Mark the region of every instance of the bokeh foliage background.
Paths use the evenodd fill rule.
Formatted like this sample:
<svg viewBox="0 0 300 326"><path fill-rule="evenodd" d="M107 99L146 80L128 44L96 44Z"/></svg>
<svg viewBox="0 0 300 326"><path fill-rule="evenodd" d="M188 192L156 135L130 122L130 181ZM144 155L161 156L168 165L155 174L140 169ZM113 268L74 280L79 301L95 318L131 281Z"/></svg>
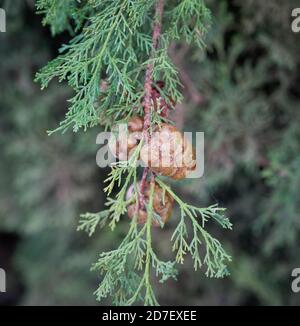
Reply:
<svg viewBox="0 0 300 326"><path fill-rule="evenodd" d="M178 106L173 118L184 131L205 131L205 175L202 179L177 182L172 185L189 201L204 206L217 202L226 207L234 225L233 232L225 232L210 225L210 231L222 240L234 259L230 267L231 276L223 280L208 279L201 273L193 273L191 261L182 266L178 282L170 281L165 285L156 284L160 304L221 305L300 305L300 295L292 293L290 286L292 269L300 266L299 248L300 214L300 113L299 109L300 89L300 35L291 31L291 10L299 5L299 1L260 0L207 0L213 15L213 25L207 37L205 51L181 45L170 49L170 55L180 68L184 89L185 102ZM58 134L48 137L45 131L55 127L64 115L70 91L66 85L52 83L51 88L43 93L33 81L35 72L49 60L57 55L58 48L71 37L66 33L52 38L49 30L41 26L41 17L34 14L34 0L0 1L0 7L5 8L7 15L7 33L0 33L0 112L0 144L1 148L0 177L0 266L7 271L7 294L0 294L0 304L25 305L78 305L97 304L92 294L98 283L98 276L88 270L101 251L115 247L127 230L128 222L125 217L115 232L104 229L91 238L76 231L79 213L102 210L104 201L102 183L107 171L97 168L95 160L97 148L96 141L97 127L87 132ZM162 255L168 255L170 237L178 216L176 212L164 231L157 231L155 244Z"/></svg>

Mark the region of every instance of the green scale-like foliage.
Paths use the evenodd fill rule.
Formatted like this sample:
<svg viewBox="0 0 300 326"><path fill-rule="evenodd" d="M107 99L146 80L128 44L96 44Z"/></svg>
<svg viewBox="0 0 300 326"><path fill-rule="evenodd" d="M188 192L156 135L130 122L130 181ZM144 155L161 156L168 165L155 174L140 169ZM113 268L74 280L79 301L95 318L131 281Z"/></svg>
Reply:
<svg viewBox="0 0 300 326"><path fill-rule="evenodd" d="M60 55L50 63L37 74L37 80L41 82L43 89L55 76L61 81L66 79L76 94L70 101L70 106L66 118L58 129L65 130L71 125L75 131L82 127L86 129L98 124L100 114L105 116L105 122L109 124L111 115L114 122L121 114L130 114L143 95L143 85L145 69L150 62L154 67L153 80L163 79L166 84L165 93L171 94L175 101L182 99L178 89L179 82L176 69L172 63L167 53L170 40L186 39L189 43L195 40L200 46L202 42L202 34L207 28L210 16L209 12L202 1L180 1L166 9L165 20L168 24L164 26L165 32L162 37L160 47L153 58L149 59L152 46L151 34L153 19L153 5L156 1L117 1L89 1L81 7L74 8L74 14L84 10L88 13L80 33L67 45L62 46ZM67 16L71 16L78 24L82 24L81 20L77 21L77 14L71 15L69 11L73 6L65 8L61 11L57 7L59 2L51 2L51 7L48 1L39 1L38 7L43 14L46 10L47 14L44 22L52 25L56 32L55 24L60 21L65 21ZM99 86L102 78L105 78L109 86L106 91L102 93ZM189 23L193 15L195 19L190 27Z"/></svg>
<svg viewBox="0 0 300 326"><path fill-rule="evenodd" d="M66 80L75 93L71 99L66 117L54 131L65 131L70 127L77 132L81 127L84 131L99 124L110 130L119 120L124 120L136 113L143 114L144 107L142 101L145 95L144 83L146 69L153 68L151 75L152 81L163 80L165 84L162 94L166 101L170 102L169 97L179 103L182 99L178 72L169 55L169 46L178 42L185 42L202 48L204 36L210 24L210 12L202 0L165 1L164 12L162 19L162 30L157 48L153 48L152 39L153 27L159 18L153 13L158 1L150 0L127 0L103 1L89 0L81 2L71 1L64 7L61 2L41 0L37 3L39 13L46 15L42 23L50 25L53 35L65 29L77 33L68 44L61 46L60 55L38 73L36 79L45 88L53 78L58 78L59 82ZM212 219L224 228L231 229L231 222L223 215L224 209L214 205L207 208L198 208L185 202L176 195L160 176L155 176L156 182L162 187L163 191L173 197L180 208L179 221L170 240L175 254L174 260L162 261L154 250L152 220L155 216L153 209L153 186L147 208L148 217L145 226L138 226L136 217L131 220L128 233L117 249L102 253L93 268L100 271L102 280L96 294L98 301L111 295L115 304L133 304L140 301L147 305L158 304L152 286L152 269L161 282L177 276L176 264L183 264L186 254L191 254L195 270L206 265L206 275L210 277L222 277L228 274L227 264L231 259L217 239L213 238L206 229L206 224ZM138 177L137 161L143 141L141 141L134 154L128 162L119 162L113 166L108 178L105 190L107 194L107 210L102 212L82 215L78 229L87 231L91 236L99 223L103 228L107 221L113 231L127 210L126 192L131 183L134 183L136 201ZM152 112L151 121L159 122L163 119ZM117 194L111 195L119 187Z"/></svg>

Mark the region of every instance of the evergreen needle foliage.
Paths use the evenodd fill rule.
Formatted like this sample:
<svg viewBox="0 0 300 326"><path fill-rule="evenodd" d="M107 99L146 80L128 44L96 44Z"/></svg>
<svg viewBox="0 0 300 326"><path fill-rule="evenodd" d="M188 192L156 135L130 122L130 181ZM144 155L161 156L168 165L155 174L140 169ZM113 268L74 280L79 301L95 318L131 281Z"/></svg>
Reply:
<svg viewBox="0 0 300 326"><path fill-rule="evenodd" d="M37 74L36 79L45 88L53 78L67 82L74 91L66 116L58 128L50 132L65 131L71 127L77 132L80 128L86 130L101 123L107 129L111 130L116 123L144 110L143 99L148 95L144 84L146 71L151 67L151 81L163 80L165 84L162 94L166 102L170 102L169 97L178 103L182 98L177 68L173 64L168 52L171 42L182 41L202 47L203 39L210 22L210 13L203 0L183 0L165 1L158 47L154 46L152 39L153 27L160 19L154 12L158 2L154 0L113 0L60 1L38 0L37 5L38 12L44 15L43 24L50 25L53 35L67 29L74 35L73 39L61 48L59 56L52 61ZM176 279L177 273L176 265L183 263L186 255L190 254L193 260L195 271L205 265L207 277L222 277L228 274L227 264L231 259L217 239L213 238L206 229L207 222L211 219L226 229L231 229L231 222L223 215L224 209L215 205L205 208L198 208L183 201L160 177L156 176L151 182L149 202L146 207L147 211L147 222L141 226L137 223L137 216L132 219L127 234L117 249L102 253L92 268L101 274L102 280L95 294L98 300L111 296L115 305L129 305L141 302L147 305L158 305L151 282L154 274L162 283L170 279ZM143 140L128 161L114 164L106 181L107 209L99 213L90 213L82 215L77 230L84 230L91 236L98 226L103 227L108 223L111 229L115 229L122 215L126 214L128 203L138 201L138 172L137 163ZM153 235L152 220L158 218L153 209L154 181L177 202L180 210L179 222L171 238L174 260L164 261L159 258L153 247ZM153 123L159 123L164 120L151 108L150 132ZM134 195L128 201L126 197L127 188L134 184ZM112 196L117 187L117 194Z"/></svg>

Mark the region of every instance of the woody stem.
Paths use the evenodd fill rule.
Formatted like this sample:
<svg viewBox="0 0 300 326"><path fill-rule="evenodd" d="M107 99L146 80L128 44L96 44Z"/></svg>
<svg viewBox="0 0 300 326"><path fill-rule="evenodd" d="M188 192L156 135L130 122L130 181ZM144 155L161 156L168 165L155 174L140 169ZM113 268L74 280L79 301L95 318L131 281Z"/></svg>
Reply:
<svg viewBox="0 0 300 326"><path fill-rule="evenodd" d="M151 104L152 94L153 72L153 68L154 68L152 60L155 56L156 51L158 46L159 39L161 35L162 18L163 14L164 6L164 0L158 0L155 7L155 20L153 28L152 41L152 51L150 56L150 60L147 66L145 77L144 88L145 92L142 105L144 109L144 122L143 129L144 139L147 143L149 140L149 129L151 125ZM149 168L145 168L143 174L140 186L139 206L142 208L144 207L144 194L147 177Z"/></svg>
<svg viewBox="0 0 300 326"><path fill-rule="evenodd" d="M144 118L144 137L148 142L149 134L148 130L151 124L151 106L153 75L153 64L152 60L155 56L156 51L158 46L158 42L161 35L162 18L163 14L164 4L164 0L158 0L156 4L155 11L155 20L153 28L152 41L152 50L149 63L148 63L145 76L145 80L144 87L145 93L143 101L143 106L145 115Z"/></svg>

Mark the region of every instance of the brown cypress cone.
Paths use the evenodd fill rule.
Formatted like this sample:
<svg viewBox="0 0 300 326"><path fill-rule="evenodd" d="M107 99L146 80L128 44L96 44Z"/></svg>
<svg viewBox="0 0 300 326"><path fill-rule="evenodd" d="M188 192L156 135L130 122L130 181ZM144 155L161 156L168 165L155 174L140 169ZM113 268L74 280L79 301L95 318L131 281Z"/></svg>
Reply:
<svg viewBox="0 0 300 326"><path fill-rule="evenodd" d="M127 131L122 132L115 136L110 139L109 143L109 147L113 155L117 158L121 160L128 160L133 153L142 137L143 123L143 118L136 116L132 116L129 120L127 124Z"/></svg>
<svg viewBox="0 0 300 326"><path fill-rule="evenodd" d="M196 168L195 153L191 144L177 128L169 124L164 123L154 128L149 142L142 147L140 155L141 160L155 172L162 175L170 177L177 180L185 178Z"/></svg>
<svg viewBox="0 0 300 326"><path fill-rule="evenodd" d="M169 219L172 213L174 203L174 199L167 193L156 183L154 184L153 207L153 212L160 218L163 223L166 223ZM140 224L145 224L147 220L147 213L145 205L143 208L139 208L138 213L137 222ZM150 182L146 182L144 190L144 198L146 206L149 203L150 197L151 186ZM137 207L137 203L132 203L134 204L129 205L127 209L128 215L131 219L135 216ZM133 185L131 185L128 190L126 196L127 200L132 198L134 190ZM160 222L153 216L152 225L159 228Z"/></svg>
<svg viewBox="0 0 300 326"><path fill-rule="evenodd" d="M148 143L144 144L141 150L140 157L142 161L156 173L178 180L185 178L196 168L195 152L191 144L175 126L165 123L164 123L159 126L154 127ZM143 118L138 116L134 116L129 119L126 132L118 134L116 138L112 137L112 141L109 142L109 147L113 155L121 160L128 160L133 153L143 136Z"/></svg>

